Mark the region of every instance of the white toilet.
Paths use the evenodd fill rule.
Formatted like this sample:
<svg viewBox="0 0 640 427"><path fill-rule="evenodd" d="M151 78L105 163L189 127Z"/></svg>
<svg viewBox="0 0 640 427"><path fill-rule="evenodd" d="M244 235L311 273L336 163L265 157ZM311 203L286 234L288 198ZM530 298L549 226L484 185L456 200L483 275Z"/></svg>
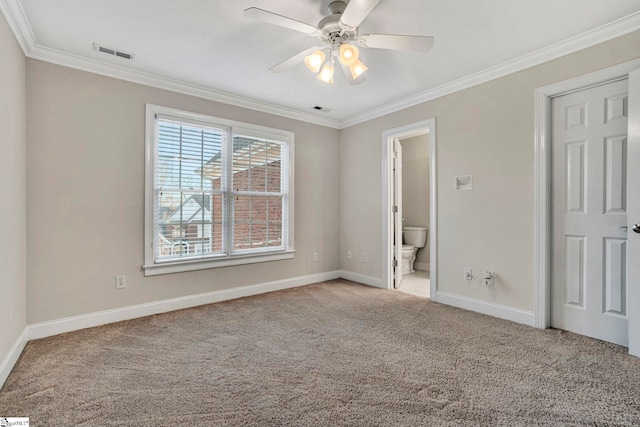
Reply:
<svg viewBox="0 0 640 427"><path fill-rule="evenodd" d="M407 226L403 228L402 264L402 274L409 274L415 272L414 267L417 251L425 246L427 239L428 231L428 227L415 227Z"/></svg>

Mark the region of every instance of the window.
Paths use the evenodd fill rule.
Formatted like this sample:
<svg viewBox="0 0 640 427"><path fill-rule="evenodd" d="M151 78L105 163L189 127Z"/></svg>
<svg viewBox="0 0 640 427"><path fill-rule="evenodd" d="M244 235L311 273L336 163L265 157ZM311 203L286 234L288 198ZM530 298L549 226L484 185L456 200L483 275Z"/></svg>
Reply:
<svg viewBox="0 0 640 427"><path fill-rule="evenodd" d="M292 175L293 133L267 128L147 104L145 236L145 275L150 275L292 258L294 254L293 245L293 208Z"/></svg>

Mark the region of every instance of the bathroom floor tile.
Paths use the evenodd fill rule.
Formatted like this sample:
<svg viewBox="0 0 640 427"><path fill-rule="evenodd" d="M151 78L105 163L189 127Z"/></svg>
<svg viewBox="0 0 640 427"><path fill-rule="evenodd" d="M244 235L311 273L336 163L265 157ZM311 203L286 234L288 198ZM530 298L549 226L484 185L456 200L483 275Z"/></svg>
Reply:
<svg viewBox="0 0 640 427"><path fill-rule="evenodd" d="M428 271L424 271L416 270L415 272L404 276L402 281L398 290L403 292L422 297L428 298L430 295L430 276Z"/></svg>

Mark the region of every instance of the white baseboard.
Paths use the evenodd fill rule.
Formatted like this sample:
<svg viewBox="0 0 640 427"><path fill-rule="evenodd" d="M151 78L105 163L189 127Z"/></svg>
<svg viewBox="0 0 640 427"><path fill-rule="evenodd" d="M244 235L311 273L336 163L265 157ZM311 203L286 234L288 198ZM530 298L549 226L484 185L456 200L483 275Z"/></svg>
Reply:
<svg viewBox="0 0 640 427"><path fill-rule="evenodd" d="M34 324L28 326L28 340L37 339L96 326L182 309L254 295L297 287L342 277L340 271L327 272L277 281L199 294L108 310Z"/></svg>
<svg viewBox="0 0 640 427"><path fill-rule="evenodd" d="M531 326L535 325L533 312L513 308L505 306L477 300L438 291L436 294L436 302L480 313L526 325Z"/></svg>
<svg viewBox="0 0 640 427"><path fill-rule="evenodd" d="M414 262L414 268L415 270L426 271L430 271L430 264L428 263L424 263Z"/></svg>
<svg viewBox="0 0 640 427"><path fill-rule="evenodd" d="M29 329L25 328L12 347L0 365L0 388L2 388L4 384L12 370L25 347L27 342L28 334L28 330Z"/></svg>
<svg viewBox="0 0 640 427"><path fill-rule="evenodd" d="M379 278L364 275L348 271L343 270L339 272L341 278L355 282L379 288L387 288L383 284L381 279Z"/></svg>
<svg viewBox="0 0 640 427"><path fill-rule="evenodd" d="M342 270L321 273L277 281L194 295L97 312L29 325L24 330L0 365L0 389L5 382L23 350L28 340L43 338L59 334L121 321L218 302L254 295L297 287L339 278L379 288L385 288L381 279L352 272ZM524 324L534 327L534 313L442 292L437 292L437 302Z"/></svg>

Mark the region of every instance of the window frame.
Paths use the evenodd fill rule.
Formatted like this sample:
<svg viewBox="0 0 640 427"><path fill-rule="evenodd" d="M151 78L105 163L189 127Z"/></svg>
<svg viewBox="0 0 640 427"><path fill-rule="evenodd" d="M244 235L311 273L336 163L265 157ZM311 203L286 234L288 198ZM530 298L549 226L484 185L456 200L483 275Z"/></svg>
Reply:
<svg viewBox="0 0 640 427"><path fill-rule="evenodd" d="M145 131L145 201L144 263L143 268L145 276L157 275L263 262L291 259L295 257L294 237L294 133L282 130L230 120L153 104L146 104ZM288 183L281 183L289 189L285 194L288 220L283 221L283 248L261 248L249 253L242 251L238 253L215 254L182 260L172 259L156 260L153 247L154 239L154 225L155 155L157 147L156 116L168 117L191 124L223 128L228 132L226 140L229 163L232 158L233 136L240 136L277 141L286 145L288 153L286 157L288 164L282 166L288 173ZM222 238L229 240L229 234L233 229L233 219L226 215L225 234ZM233 188L228 188L228 195L233 194ZM233 173L228 164L227 174Z"/></svg>

